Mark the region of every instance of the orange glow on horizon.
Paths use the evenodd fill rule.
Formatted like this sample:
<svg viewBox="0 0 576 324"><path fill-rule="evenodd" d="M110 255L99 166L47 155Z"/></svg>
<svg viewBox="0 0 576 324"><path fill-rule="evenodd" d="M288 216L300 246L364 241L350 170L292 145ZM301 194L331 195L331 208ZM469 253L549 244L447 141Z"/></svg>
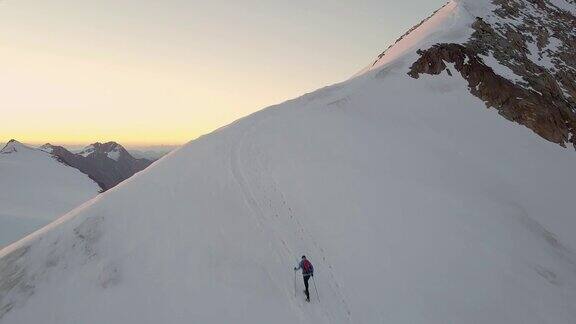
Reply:
<svg viewBox="0 0 576 324"><path fill-rule="evenodd" d="M112 140L129 145L182 144L258 110L348 78L361 69L414 22L420 20L442 4L443 0L395 3L395 11L385 10L391 2L375 1L356 6L356 11L343 4L307 2L300 3L244 1L166 1L133 0L117 1L30 0L26 1L0 1L0 143L13 138L26 143L80 144Z"/></svg>

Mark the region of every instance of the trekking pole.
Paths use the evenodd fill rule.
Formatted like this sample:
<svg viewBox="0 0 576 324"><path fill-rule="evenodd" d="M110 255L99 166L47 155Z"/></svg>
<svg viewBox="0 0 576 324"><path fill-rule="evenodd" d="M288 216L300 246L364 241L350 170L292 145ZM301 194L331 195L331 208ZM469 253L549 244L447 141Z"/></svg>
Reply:
<svg viewBox="0 0 576 324"><path fill-rule="evenodd" d="M297 276L296 271L294 271L294 297L298 296L297 295L297 282L296 284Z"/></svg>
<svg viewBox="0 0 576 324"><path fill-rule="evenodd" d="M314 276L312 276L313 283L314 285L318 300L320 302L319 294L317 289L315 281Z"/></svg>

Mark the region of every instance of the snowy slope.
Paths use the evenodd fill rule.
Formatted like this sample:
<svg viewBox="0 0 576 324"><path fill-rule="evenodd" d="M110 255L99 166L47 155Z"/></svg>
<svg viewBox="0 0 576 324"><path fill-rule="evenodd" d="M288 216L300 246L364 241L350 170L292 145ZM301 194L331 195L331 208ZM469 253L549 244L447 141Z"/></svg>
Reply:
<svg viewBox="0 0 576 324"><path fill-rule="evenodd" d="M5 146L0 153L0 248L40 228L84 202L98 194L99 186L79 171L63 164L54 159L49 153L28 147L16 141L12 141Z"/></svg>
<svg viewBox="0 0 576 324"><path fill-rule="evenodd" d="M411 49L348 82L327 87L257 113L192 142L28 238L0 251L0 323L479 323L573 323L576 313L576 243L573 195L575 151L548 142L529 129L502 118L469 92L463 78L448 75L409 77L406 73L418 55ZM435 22L444 37L462 38L470 11L462 6L480 3L473 0L449 4L440 21ZM313 291L311 304L303 301L301 278L295 296L293 267L302 253L314 263L320 302ZM417 42L441 36L433 32Z"/></svg>
<svg viewBox="0 0 576 324"><path fill-rule="evenodd" d="M472 12L468 8L472 2L468 3L460 1L449 1L432 15L415 26L404 35L402 36L384 52L380 54L376 60L356 74L355 76L378 69L399 59L403 59L406 55L415 54L416 49L422 49L436 43L447 41L452 41L457 42L464 41L469 38L472 31L469 27L473 20ZM489 11L491 6L487 0L479 0L480 5L476 4L483 12Z"/></svg>

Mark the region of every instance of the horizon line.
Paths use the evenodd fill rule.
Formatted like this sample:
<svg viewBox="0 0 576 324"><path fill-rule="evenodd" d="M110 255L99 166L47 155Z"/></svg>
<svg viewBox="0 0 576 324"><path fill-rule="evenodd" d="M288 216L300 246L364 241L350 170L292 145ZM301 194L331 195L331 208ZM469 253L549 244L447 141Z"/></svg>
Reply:
<svg viewBox="0 0 576 324"><path fill-rule="evenodd" d="M129 141L107 140L101 140L76 142L56 141L23 141L16 138L11 138L6 140L0 140L0 144L4 145L11 140L15 140L23 144L33 146L40 146L46 144L50 144L60 146L83 146L88 145L99 142L100 143L115 142L123 146L139 147L162 146L174 147L179 146L185 145L188 141L184 141L180 143L170 142L133 142Z"/></svg>

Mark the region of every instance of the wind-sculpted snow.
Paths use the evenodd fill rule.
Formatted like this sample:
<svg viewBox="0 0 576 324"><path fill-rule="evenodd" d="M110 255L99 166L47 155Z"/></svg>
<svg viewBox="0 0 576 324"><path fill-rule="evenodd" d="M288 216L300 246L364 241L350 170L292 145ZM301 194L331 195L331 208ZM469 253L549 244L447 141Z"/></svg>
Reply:
<svg viewBox="0 0 576 324"><path fill-rule="evenodd" d="M406 74L420 55L410 52L349 81L313 92L254 114L188 144L41 231L0 252L0 323L463 323L573 323L576 313L576 243L573 195L575 151L551 144L525 127L515 124L484 108L485 103L469 91L468 81L456 74L456 63L445 62L446 68L436 75L420 74L418 80ZM301 278L291 270L303 253L314 263L319 299L313 289L311 304L304 301ZM452 23L434 36L463 35L459 16L444 12Z"/></svg>

